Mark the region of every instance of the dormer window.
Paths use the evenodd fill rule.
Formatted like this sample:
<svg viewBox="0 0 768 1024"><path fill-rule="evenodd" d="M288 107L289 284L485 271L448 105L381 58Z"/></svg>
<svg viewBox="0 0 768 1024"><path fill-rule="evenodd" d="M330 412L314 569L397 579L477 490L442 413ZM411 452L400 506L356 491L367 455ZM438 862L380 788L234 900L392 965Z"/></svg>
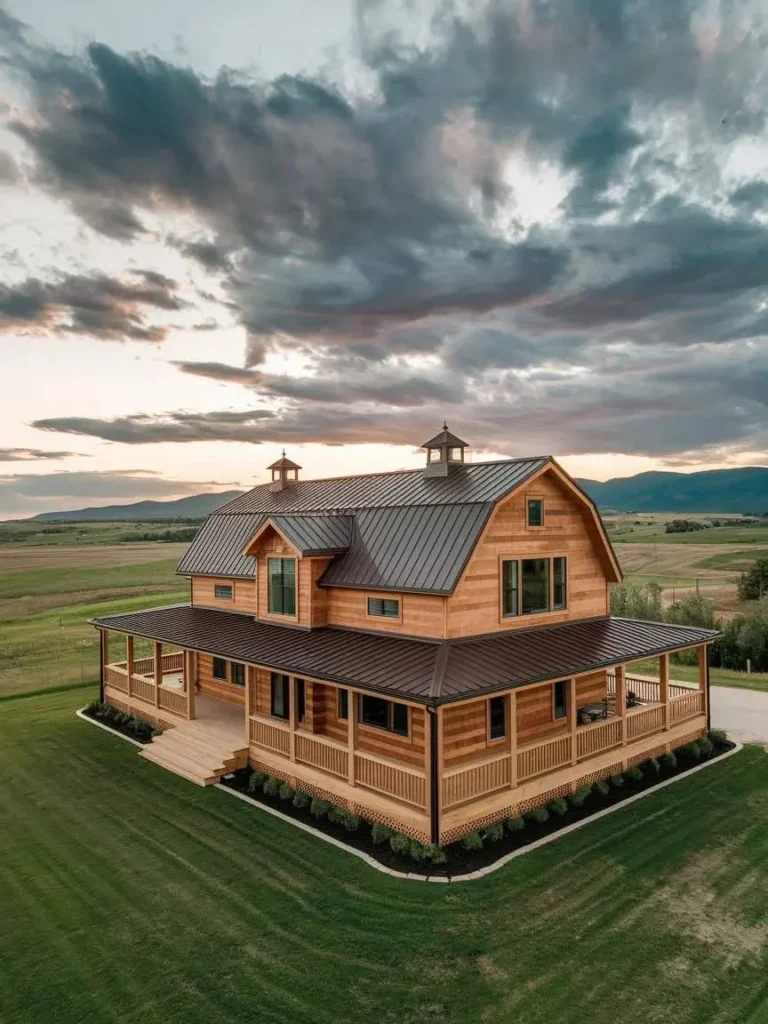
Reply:
<svg viewBox="0 0 768 1024"><path fill-rule="evenodd" d="M275 558L269 557L267 561L268 603L269 614L292 616L296 615L296 560L292 558Z"/></svg>

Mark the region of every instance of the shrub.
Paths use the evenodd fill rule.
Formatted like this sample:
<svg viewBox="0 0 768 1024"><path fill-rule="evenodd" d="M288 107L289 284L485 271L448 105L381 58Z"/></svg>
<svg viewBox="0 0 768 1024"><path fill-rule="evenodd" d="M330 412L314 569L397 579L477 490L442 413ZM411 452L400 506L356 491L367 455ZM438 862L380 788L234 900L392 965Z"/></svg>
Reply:
<svg viewBox="0 0 768 1024"><path fill-rule="evenodd" d="M572 807L581 808L592 791L592 787L588 785L578 788L569 798Z"/></svg>
<svg viewBox="0 0 768 1024"><path fill-rule="evenodd" d="M700 760L701 754L699 747L695 742L691 742L676 749L675 753L679 759L689 763L694 763Z"/></svg>
<svg viewBox="0 0 768 1024"><path fill-rule="evenodd" d="M279 794L281 783L279 779L271 775L266 778L263 786L263 790L266 796L274 797Z"/></svg>
<svg viewBox="0 0 768 1024"><path fill-rule="evenodd" d="M295 793L292 787L288 783L284 782L279 786L279 793L280 799L285 801L290 800L294 797Z"/></svg>
<svg viewBox="0 0 768 1024"><path fill-rule="evenodd" d="M405 855L410 853L411 843L411 839L403 833L395 832L390 838L390 847L394 853Z"/></svg>
<svg viewBox="0 0 768 1024"><path fill-rule="evenodd" d="M507 819L505 823L508 832L512 834L523 830L525 826L525 821L523 817L519 816L514 816Z"/></svg>
<svg viewBox="0 0 768 1024"><path fill-rule="evenodd" d="M390 840L394 834L393 828L381 822L375 822L372 827L371 832L372 842L377 845L380 845Z"/></svg>
<svg viewBox="0 0 768 1024"><path fill-rule="evenodd" d="M702 758L707 758L711 756L714 750L714 746L711 740L707 737L702 737L696 741L698 747Z"/></svg>
<svg viewBox="0 0 768 1024"><path fill-rule="evenodd" d="M639 782L643 779L644 775L643 771L641 770L639 766L632 766L627 770L626 775L631 781L635 782Z"/></svg>
<svg viewBox="0 0 768 1024"><path fill-rule="evenodd" d="M360 816L349 811L345 811L342 822L344 829L348 832L354 832L358 830L362 822Z"/></svg>
<svg viewBox="0 0 768 1024"><path fill-rule="evenodd" d="M709 733L709 737L715 748L721 748L726 746L728 742L727 735L724 729L712 729Z"/></svg>
<svg viewBox="0 0 768 1024"><path fill-rule="evenodd" d="M342 808L335 806L330 806L327 812L328 820L336 824L343 824L347 812Z"/></svg>
<svg viewBox="0 0 768 1024"><path fill-rule="evenodd" d="M311 799L306 793L300 791L296 791L293 798L293 805L298 809L303 809L309 806Z"/></svg>
<svg viewBox="0 0 768 1024"><path fill-rule="evenodd" d="M427 858L427 849L425 845L416 840L412 840L408 852L410 858L418 863L424 862Z"/></svg>
<svg viewBox="0 0 768 1024"><path fill-rule="evenodd" d="M608 795L610 791L610 787L606 779L601 779L596 782L595 787L597 791L600 795L604 797Z"/></svg>
<svg viewBox="0 0 768 1024"><path fill-rule="evenodd" d="M424 847L425 855L424 859L433 865L441 865L446 863L448 858L446 853L438 844L429 844Z"/></svg>
<svg viewBox="0 0 768 1024"><path fill-rule="evenodd" d="M652 775L659 775L661 770L661 766L657 758L651 758L643 763L642 768L645 774Z"/></svg>
<svg viewBox="0 0 768 1024"><path fill-rule="evenodd" d="M665 770L674 771L677 767L678 763L675 753L671 752L663 755L661 759L661 765Z"/></svg>
<svg viewBox="0 0 768 1024"><path fill-rule="evenodd" d="M549 812L546 807L542 806L533 809L530 813L529 818L536 823L543 824L549 820Z"/></svg>
<svg viewBox="0 0 768 1024"><path fill-rule="evenodd" d="M617 789L622 787L624 783L624 779L623 774L620 773L610 776L610 785Z"/></svg>
<svg viewBox="0 0 768 1024"><path fill-rule="evenodd" d="M319 820L327 815L331 806L328 802L318 797L313 797L310 804L310 811L311 815Z"/></svg>
<svg viewBox="0 0 768 1024"><path fill-rule="evenodd" d="M481 849L483 845L483 839L478 831L472 831L463 837L461 844L462 848L467 851L472 851Z"/></svg>
<svg viewBox="0 0 768 1024"><path fill-rule="evenodd" d="M567 813L568 809L568 802L563 798L556 798L549 803L547 808L551 814L561 817Z"/></svg>
<svg viewBox="0 0 768 1024"><path fill-rule="evenodd" d="M502 822L498 822L491 825L486 828L483 833L483 840L487 840L493 842L497 842L503 839L504 835L504 826Z"/></svg>

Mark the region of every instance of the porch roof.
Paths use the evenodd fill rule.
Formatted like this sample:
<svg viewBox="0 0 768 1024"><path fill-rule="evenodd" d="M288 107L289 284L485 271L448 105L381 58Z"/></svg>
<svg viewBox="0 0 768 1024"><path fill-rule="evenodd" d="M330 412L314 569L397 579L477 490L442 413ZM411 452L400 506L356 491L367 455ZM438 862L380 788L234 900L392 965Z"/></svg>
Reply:
<svg viewBox="0 0 768 1024"><path fill-rule="evenodd" d="M237 661L429 704L448 703L468 697L577 674L714 640L718 632L699 628L607 617L457 640L433 641L330 627L310 631L260 622L240 614L181 605L91 619L96 627L145 637Z"/></svg>

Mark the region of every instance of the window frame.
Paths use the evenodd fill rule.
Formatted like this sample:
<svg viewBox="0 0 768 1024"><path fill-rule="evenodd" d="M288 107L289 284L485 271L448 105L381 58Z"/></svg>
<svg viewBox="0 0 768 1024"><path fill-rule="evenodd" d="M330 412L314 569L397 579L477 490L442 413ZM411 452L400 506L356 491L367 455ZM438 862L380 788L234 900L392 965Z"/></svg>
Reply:
<svg viewBox="0 0 768 1024"><path fill-rule="evenodd" d="M293 682L296 688L295 698L296 702L296 718L297 724L302 723L306 716L306 683L304 678L300 677L296 677Z"/></svg>
<svg viewBox="0 0 768 1024"><path fill-rule="evenodd" d="M525 515L525 521L526 529L539 531L545 528L545 501L543 496L534 494L526 496ZM537 502L540 506L540 522L537 524L532 524L530 520L530 505Z"/></svg>
<svg viewBox="0 0 768 1024"><path fill-rule="evenodd" d="M506 740L508 727L507 725L509 701L508 695L504 694L501 695L497 694L488 698L486 702L487 730L487 743L494 744ZM493 736L493 716L492 705L494 701L501 701L502 713L502 731L499 735Z"/></svg>
<svg viewBox="0 0 768 1024"><path fill-rule="evenodd" d="M504 625L511 619L525 619L554 614L560 614L569 610L569 575L568 558L566 554L555 553L531 558L527 558L516 555L499 555L499 622ZM522 563L528 561L538 561L545 560L548 564L548 584L547 588L548 606L545 611L523 611L523 576ZM505 611L505 599L509 589L505 587L505 563L517 563L516 575L517 579L516 587L512 590L516 595L515 611ZM564 577L563 582L565 602L562 606L555 606L555 561L562 559L564 568Z"/></svg>
<svg viewBox="0 0 768 1024"><path fill-rule="evenodd" d="M271 717L284 721L290 721L290 676L284 673L270 672L270 713ZM276 713L275 690L276 683L282 686L282 702L284 706L284 714Z"/></svg>
<svg viewBox="0 0 768 1024"><path fill-rule="evenodd" d="M230 682L234 685L245 687L246 683L246 667L244 663L233 661L229 661L230 669ZM236 670L242 670L242 683L235 678Z"/></svg>
<svg viewBox="0 0 768 1024"><path fill-rule="evenodd" d="M370 592L365 593L365 612L366 620L370 620L378 625L384 622L402 624L403 618L403 603L401 595L397 594L381 592L382 593ZM391 602L396 602L397 606L397 615L374 614L370 610L370 605L372 601Z"/></svg>
<svg viewBox="0 0 768 1024"><path fill-rule="evenodd" d="M570 679L565 679L552 682L552 721L555 722L568 719L569 685ZM563 686L562 694L563 694L562 705L562 714L558 714L557 687Z"/></svg>
<svg viewBox="0 0 768 1024"><path fill-rule="evenodd" d="M229 663L227 659L221 658L216 656L212 656L212 665L211 663L212 678L217 681L224 682L229 682L229 671L228 667ZM223 674L217 673L217 663L223 667Z"/></svg>
<svg viewBox="0 0 768 1024"><path fill-rule="evenodd" d="M214 600L234 601L234 585L231 581L230 583L214 583ZM218 592L222 590L228 591L228 594L222 594Z"/></svg>
<svg viewBox="0 0 768 1024"><path fill-rule="evenodd" d="M349 703L350 691L345 688L337 688L336 711L336 716L338 720L345 721L349 721Z"/></svg>
<svg viewBox="0 0 768 1024"><path fill-rule="evenodd" d="M358 724L363 727L374 729L381 732L387 732L410 740L412 733L411 713L409 705L372 694L360 694L357 704ZM385 725L377 724L364 719L366 700L380 701L386 705L386 715L387 721ZM405 709L406 720L405 733L394 728L394 705Z"/></svg>
<svg viewBox="0 0 768 1024"><path fill-rule="evenodd" d="M267 615L280 618L293 619L298 618L298 568L296 556L268 555L266 559L266 597ZM273 561L282 563L289 562L293 563L293 612L277 611L272 611L272 595L270 565ZM281 607L285 606L285 585L281 583L280 589ZM280 578L283 579L283 569L281 564Z"/></svg>

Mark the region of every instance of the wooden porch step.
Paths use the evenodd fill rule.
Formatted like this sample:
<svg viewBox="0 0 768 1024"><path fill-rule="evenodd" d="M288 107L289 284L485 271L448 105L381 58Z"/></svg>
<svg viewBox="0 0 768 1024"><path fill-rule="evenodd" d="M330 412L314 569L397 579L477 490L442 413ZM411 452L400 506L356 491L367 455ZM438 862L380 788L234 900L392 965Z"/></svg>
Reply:
<svg viewBox="0 0 768 1024"><path fill-rule="evenodd" d="M238 745L238 739L229 729L229 734L212 735L213 730L202 728L195 729L193 722L168 730L154 739L152 743L140 751L140 756L199 785L210 785L218 781L221 776L246 765L248 757L248 747Z"/></svg>
<svg viewBox="0 0 768 1024"><path fill-rule="evenodd" d="M147 749L139 752L139 756L196 784L202 786L210 785L218 781L219 773L211 772L208 768L204 768L197 763L183 759L171 757L167 753L153 752Z"/></svg>

